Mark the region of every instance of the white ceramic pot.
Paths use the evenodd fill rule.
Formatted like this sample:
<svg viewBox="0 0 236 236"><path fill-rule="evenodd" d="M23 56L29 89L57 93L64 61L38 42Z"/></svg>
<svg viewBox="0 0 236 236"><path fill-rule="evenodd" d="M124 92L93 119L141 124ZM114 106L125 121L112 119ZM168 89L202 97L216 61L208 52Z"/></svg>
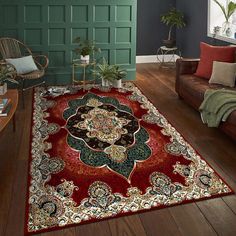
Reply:
<svg viewBox="0 0 236 236"><path fill-rule="evenodd" d="M102 78L102 87L109 87L111 84L112 83L108 80Z"/></svg>
<svg viewBox="0 0 236 236"><path fill-rule="evenodd" d="M114 88L122 88L122 80L121 79L119 80L114 80L113 83L112 83Z"/></svg>
<svg viewBox="0 0 236 236"><path fill-rule="evenodd" d="M90 55L82 56L81 54L81 62L84 63L89 64L90 59Z"/></svg>
<svg viewBox="0 0 236 236"><path fill-rule="evenodd" d="M2 84L4 85L0 85L0 95L4 95L7 91L7 83Z"/></svg>

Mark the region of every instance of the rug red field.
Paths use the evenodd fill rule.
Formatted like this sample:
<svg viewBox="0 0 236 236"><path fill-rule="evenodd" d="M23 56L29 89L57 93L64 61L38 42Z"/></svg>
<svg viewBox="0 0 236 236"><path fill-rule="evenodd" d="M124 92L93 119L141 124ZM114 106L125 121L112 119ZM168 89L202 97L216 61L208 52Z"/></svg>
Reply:
<svg viewBox="0 0 236 236"><path fill-rule="evenodd" d="M27 234L52 230L72 225L98 221L102 219L130 214L147 210L160 208L192 201L230 194L232 191L227 185L184 139L156 108L149 101L136 86L131 83L125 83L122 89L105 90L94 84L85 90L79 87L51 87L47 92L42 88L37 88L34 93L33 110L28 192L26 211L26 223L25 230Z"/></svg>

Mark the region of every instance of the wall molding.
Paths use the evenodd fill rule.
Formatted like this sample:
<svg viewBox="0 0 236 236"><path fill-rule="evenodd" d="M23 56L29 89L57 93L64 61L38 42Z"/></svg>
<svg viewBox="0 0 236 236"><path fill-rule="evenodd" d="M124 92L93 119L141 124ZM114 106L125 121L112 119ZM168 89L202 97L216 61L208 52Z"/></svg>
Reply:
<svg viewBox="0 0 236 236"><path fill-rule="evenodd" d="M136 56L136 64L147 63L154 63L161 62L157 60L157 55L139 55L141 56ZM172 56L172 55L165 55L163 56L164 62L166 62L170 61L170 60ZM178 55L174 54L174 56L173 54L174 58L176 61L179 57ZM162 59L162 55L158 55L160 60Z"/></svg>
<svg viewBox="0 0 236 236"><path fill-rule="evenodd" d="M79 36L83 39L95 40L97 47L101 48L101 54L96 54L97 59L104 56L110 64L121 65L123 69L133 70L126 79L135 80L136 60L136 24L137 0L103 0L98 4L98 0L77 0L61 1L50 0L36 1L16 0L6 1L0 0L0 33L1 37L9 37L18 39L23 42L36 54L43 54L48 55L50 63L47 71L53 83L61 83L64 79L66 84L72 81L68 74L71 70L71 65L72 59L76 57L74 50L76 46L72 41ZM65 75L63 80L63 73Z"/></svg>

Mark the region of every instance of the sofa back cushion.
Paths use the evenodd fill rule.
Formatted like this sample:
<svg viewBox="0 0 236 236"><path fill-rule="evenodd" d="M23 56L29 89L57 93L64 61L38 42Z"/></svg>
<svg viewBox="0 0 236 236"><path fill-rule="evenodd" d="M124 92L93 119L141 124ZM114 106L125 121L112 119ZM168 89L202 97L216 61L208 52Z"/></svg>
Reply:
<svg viewBox="0 0 236 236"><path fill-rule="evenodd" d="M201 42L200 47L201 54L200 55L200 62L199 62L197 70L195 74L196 76L208 79L210 79L212 72L213 65L213 61L226 62L231 62L231 63L235 61L235 57L236 47L224 46L214 46Z"/></svg>
<svg viewBox="0 0 236 236"><path fill-rule="evenodd" d="M230 63L214 61L213 64L213 68L211 77L209 81L210 85L211 83L220 84L225 86L234 87L235 85L236 67L236 63Z"/></svg>

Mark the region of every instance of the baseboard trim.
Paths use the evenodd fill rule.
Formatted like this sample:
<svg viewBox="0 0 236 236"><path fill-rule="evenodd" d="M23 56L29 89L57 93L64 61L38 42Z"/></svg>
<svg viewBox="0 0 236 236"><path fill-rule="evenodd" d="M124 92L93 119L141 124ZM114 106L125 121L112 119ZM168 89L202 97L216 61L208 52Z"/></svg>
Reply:
<svg viewBox="0 0 236 236"><path fill-rule="evenodd" d="M136 56L136 64L147 63L156 63L161 61L158 61L157 56L158 55L139 55L141 56ZM163 56L164 62L169 62L171 58L173 55L165 55ZM180 57L178 55L174 54L174 59L176 60ZM159 60L160 58L163 55L159 55Z"/></svg>

